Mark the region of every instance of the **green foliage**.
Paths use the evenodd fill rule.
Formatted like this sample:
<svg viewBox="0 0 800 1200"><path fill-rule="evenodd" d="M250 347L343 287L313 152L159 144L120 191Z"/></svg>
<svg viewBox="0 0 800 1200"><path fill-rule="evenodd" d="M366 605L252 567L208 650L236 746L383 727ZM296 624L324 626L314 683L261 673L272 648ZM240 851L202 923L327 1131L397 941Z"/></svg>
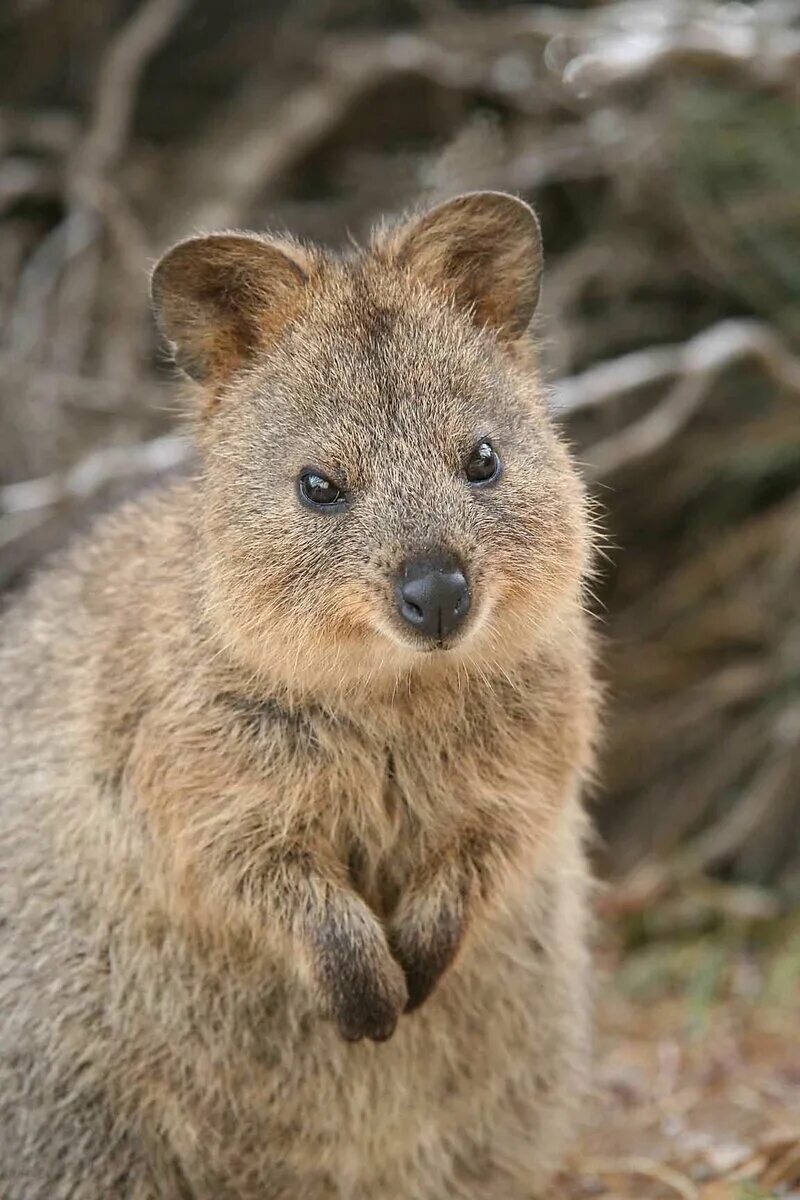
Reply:
<svg viewBox="0 0 800 1200"><path fill-rule="evenodd" d="M787 336L800 343L800 127L796 97L725 85L711 78L676 82L670 90L670 147L675 196L691 237L715 278L753 311L773 321Z"/></svg>

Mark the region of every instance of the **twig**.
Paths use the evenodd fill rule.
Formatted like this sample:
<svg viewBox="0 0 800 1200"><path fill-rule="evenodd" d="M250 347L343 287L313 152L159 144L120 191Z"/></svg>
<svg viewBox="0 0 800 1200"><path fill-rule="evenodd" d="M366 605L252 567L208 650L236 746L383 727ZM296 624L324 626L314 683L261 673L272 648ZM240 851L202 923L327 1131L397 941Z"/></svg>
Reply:
<svg viewBox="0 0 800 1200"><path fill-rule="evenodd" d="M40 243L25 265L17 285L17 294L9 325L9 341L17 354L31 354L44 340L49 301L54 287L64 267L93 244L100 232L96 213L77 205L71 209L59 224L54 227Z"/></svg>
<svg viewBox="0 0 800 1200"><path fill-rule="evenodd" d="M682 0L663 0L656 9L651 3L611 4L601 8L587 20L584 13L564 13L544 5L527 8L518 23L529 33L548 39L559 38L567 44L562 81L567 89L583 100L592 92L634 85L642 80L666 77L687 66L705 72L723 69L739 73L758 85L778 85L796 93L800 76L800 34L792 28L792 18L797 16L797 4L791 4L776 17L768 11L731 11L724 5Z"/></svg>
<svg viewBox="0 0 800 1200"><path fill-rule="evenodd" d="M82 501L102 491L106 486L141 475L156 475L185 463L191 454L188 443L178 435L165 435L144 443L104 448L89 455L68 471L10 485L0 488L0 512L15 514L40 510L68 501Z"/></svg>
<svg viewBox="0 0 800 1200"><path fill-rule="evenodd" d="M127 141L139 82L145 68L153 55L164 42L187 7L189 0L145 0L110 42L101 65L95 90L90 126L79 153L80 173L96 177L105 174L122 152Z"/></svg>
<svg viewBox="0 0 800 1200"><path fill-rule="evenodd" d="M17 391L24 389L21 397L23 402L27 391L56 395L61 403L88 411L105 413L118 411L134 399L143 406L155 407L162 394L158 387L144 382L122 382L118 379L100 379L86 375L72 374L65 370L37 366L13 353L0 353L0 379L4 385Z"/></svg>
<svg viewBox="0 0 800 1200"><path fill-rule="evenodd" d="M103 231L97 213L106 211L120 242L126 233L134 249L124 257L127 263L143 260L143 242L136 223L127 214L120 196L115 196L106 176L126 145L137 86L147 62L168 34L186 6L188 0L146 0L110 42L100 68L88 131L75 148L68 163L67 180L68 207L64 218L48 235L24 268L18 287L18 297L10 324L11 340L17 352L30 352L44 340L48 301L67 264L96 242ZM76 326L87 328L95 288L85 290L79 312L74 313Z"/></svg>
<svg viewBox="0 0 800 1200"><path fill-rule="evenodd" d="M554 403L558 412L565 415L604 404L678 375L696 374L706 371L719 371L744 358L752 357L758 360L777 383L791 392L800 393L800 359L793 355L769 326L755 320L731 319L722 321L697 335L682 345L661 347L635 352L591 368L581 375L561 380L554 389Z"/></svg>
<svg viewBox="0 0 800 1200"><path fill-rule="evenodd" d="M102 212L106 223L114 235L127 269L144 261L147 251L147 240L138 221L133 215L121 193L111 185L110 174L123 152L129 137L139 83L151 58L167 38L191 0L145 0L110 41L101 63L95 88L88 130L76 151L70 174L70 187L73 197L73 207L85 205Z"/></svg>
<svg viewBox="0 0 800 1200"><path fill-rule="evenodd" d="M637 1157L623 1157L619 1159L592 1156L581 1160L578 1165L582 1175L608 1176L633 1175L651 1179L669 1188L685 1200L698 1200L699 1192L694 1183L685 1175L667 1166L650 1159Z"/></svg>
<svg viewBox="0 0 800 1200"><path fill-rule="evenodd" d="M55 194L57 190L55 175L50 167L27 158L9 157L0 166L0 216L24 197L32 197L43 198Z"/></svg>
<svg viewBox="0 0 800 1200"><path fill-rule="evenodd" d="M612 474L622 467L646 457L664 446L684 428L704 403L717 372L702 371L681 377L657 407L638 420L626 426L622 431L599 442L583 451L591 475L600 478Z"/></svg>
<svg viewBox="0 0 800 1200"><path fill-rule="evenodd" d="M555 385L552 396L554 410L561 415L568 416L576 412L602 406L658 383L662 383L678 373L680 366L680 347L670 346L636 351L611 361L601 363L588 369L581 375L563 378Z"/></svg>
<svg viewBox="0 0 800 1200"><path fill-rule="evenodd" d="M80 127L76 118L70 113L48 110L26 112L8 108L0 108L0 146L5 139L10 143L24 143L40 153L46 154L65 155L77 141L80 133Z"/></svg>
<svg viewBox="0 0 800 1200"><path fill-rule="evenodd" d="M556 411L566 415L608 404L671 379L677 379L664 400L654 409L619 433L596 444L584 453L592 473L598 476L610 474L622 466L652 454L670 441L688 422L704 401L714 382L725 369L747 358L757 361L778 386L800 397L800 362L769 327L756 321L730 319L723 321L702 332L681 346L661 347L634 353L590 369L582 375L564 380L555 387L554 400Z"/></svg>
<svg viewBox="0 0 800 1200"><path fill-rule="evenodd" d="M411 35L392 35L379 39L345 42L333 41L323 46L319 52L320 67L314 80L299 87L271 109L268 121L254 119L254 113L265 106L270 96L261 85L239 97L226 116L207 132L202 151L181 165L177 202L172 205L164 230L164 241L191 230L225 227L239 223L259 194L268 191L272 185L337 127L357 100L379 83L385 83L413 71L452 85L464 76L465 64L461 55L438 46L434 41Z"/></svg>
<svg viewBox="0 0 800 1200"><path fill-rule="evenodd" d="M797 748L793 745L773 760L768 760L743 795L728 813L695 838L677 857L680 876L702 873L734 856L758 830L762 823L769 820L776 796L784 795L791 784L796 764L794 757Z"/></svg>

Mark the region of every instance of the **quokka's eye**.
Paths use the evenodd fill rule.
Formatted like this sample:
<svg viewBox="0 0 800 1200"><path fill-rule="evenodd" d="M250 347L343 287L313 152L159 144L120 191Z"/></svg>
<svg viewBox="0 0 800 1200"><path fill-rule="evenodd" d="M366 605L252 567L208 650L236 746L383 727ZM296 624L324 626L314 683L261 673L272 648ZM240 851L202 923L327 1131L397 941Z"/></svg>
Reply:
<svg viewBox="0 0 800 1200"><path fill-rule="evenodd" d="M488 484L497 480L501 471L500 459L489 441L485 440L477 444L470 454L465 464L465 473L468 481L472 484Z"/></svg>
<svg viewBox="0 0 800 1200"><path fill-rule="evenodd" d="M299 480L299 490L302 501L315 508L334 508L344 504L346 500L345 493L335 484L327 478L314 471L308 470L301 473Z"/></svg>

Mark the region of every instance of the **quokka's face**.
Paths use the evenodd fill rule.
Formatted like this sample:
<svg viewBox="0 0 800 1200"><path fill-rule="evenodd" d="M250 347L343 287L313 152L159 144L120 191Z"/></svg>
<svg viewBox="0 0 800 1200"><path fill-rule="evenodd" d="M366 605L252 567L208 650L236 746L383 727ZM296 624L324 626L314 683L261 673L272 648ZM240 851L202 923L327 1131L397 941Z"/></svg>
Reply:
<svg viewBox="0 0 800 1200"><path fill-rule="evenodd" d="M471 663L481 669L524 653L578 593L586 552L582 492L562 446L548 423L524 335L538 292L539 232L530 209L512 198L490 193L461 198L381 237L371 252L342 263L288 244L228 235L181 244L161 263L153 282L158 312L186 367L206 384L206 410L200 423L205 462L203 505L210 605L229 642L251 663L304 683L344 682Z"/></svg>

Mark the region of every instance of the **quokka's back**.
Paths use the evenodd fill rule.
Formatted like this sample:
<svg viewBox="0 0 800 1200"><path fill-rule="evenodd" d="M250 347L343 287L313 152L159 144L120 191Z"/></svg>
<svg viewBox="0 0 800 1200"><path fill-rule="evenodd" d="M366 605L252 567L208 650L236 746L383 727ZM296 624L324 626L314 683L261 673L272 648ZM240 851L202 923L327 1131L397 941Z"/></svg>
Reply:
<svg viewBox="0 0 800 1200"><path fill-rule="evenodd" d="M590 546L582 487L547 412L527 331L538 297L541 257L537 220L525 203L497 193L472 193L378 231L369 247L343 258L281 238L229 233L183 241L162 258L152 278L156 317L192 387L197 465L190 477L118 510L41 573L0 622L0 848L3 900L0 960L0 1193L9 1200L523 1200L541 1195L572 1131L588 1062L588 970L581 786L590 768L596 705L581 588Z"/></svg>

